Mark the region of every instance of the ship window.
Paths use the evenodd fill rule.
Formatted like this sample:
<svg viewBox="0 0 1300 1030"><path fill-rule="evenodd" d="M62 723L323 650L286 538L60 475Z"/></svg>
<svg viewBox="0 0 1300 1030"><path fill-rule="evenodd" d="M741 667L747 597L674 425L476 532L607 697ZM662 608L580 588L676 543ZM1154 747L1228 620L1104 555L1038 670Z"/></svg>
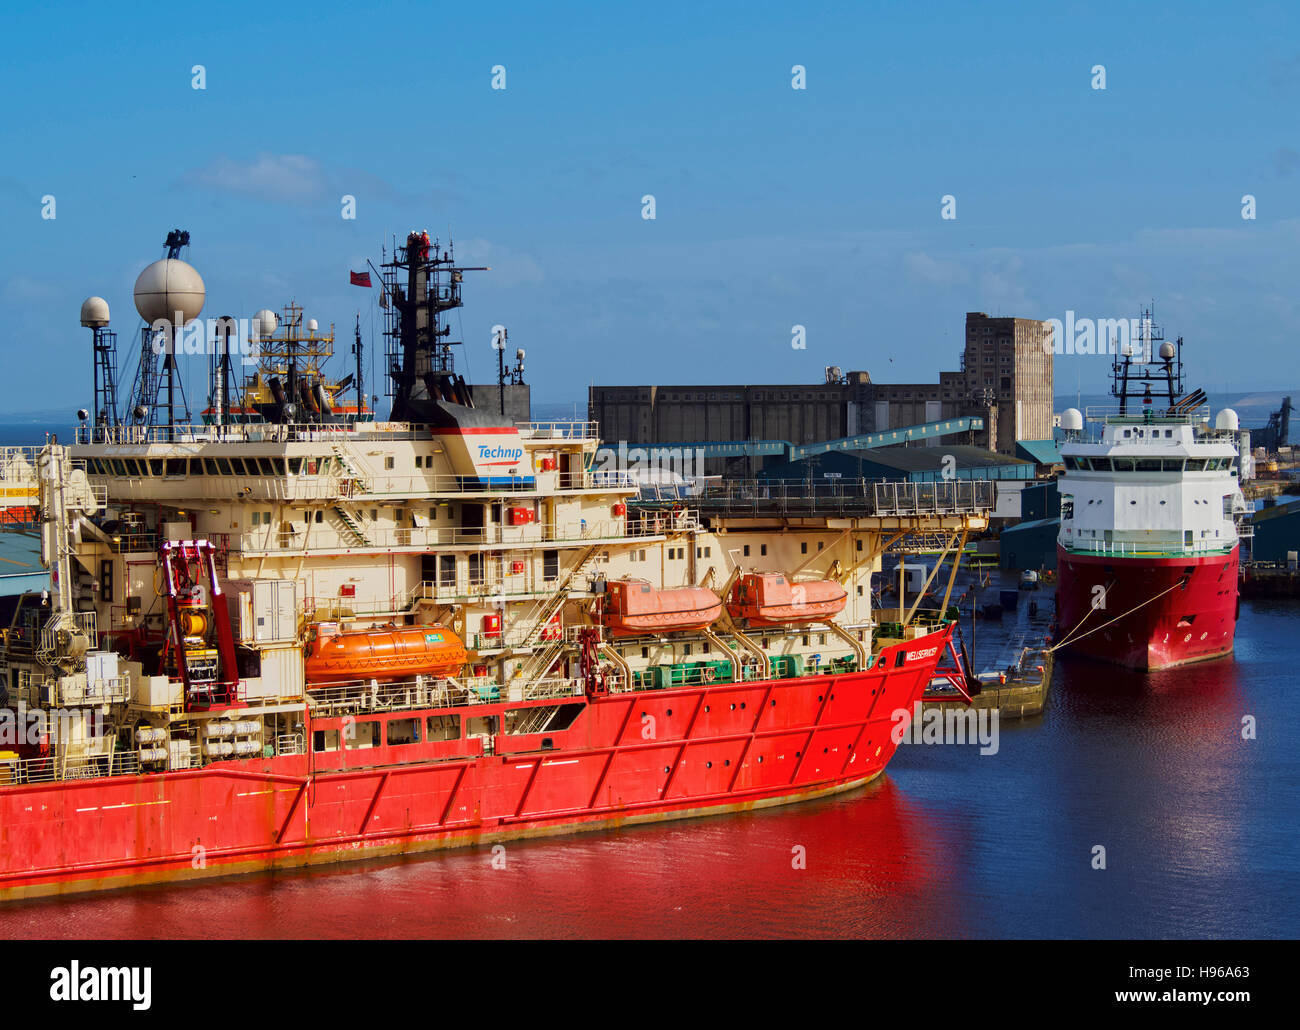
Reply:
<svg viewBox="0 0 1300 1030"><path fill-rule="evenodd" d="M456 580L456 557L453 555L441 555L439 558L439 586L444 587L454 587Z"/></svg>
<svg viewBox="0 0 1300 1030"><path fill-rule="evenodd" d="M1223 495L1222 501L1223 505L1223 515L1226 517L1231 517L1233 510L1232 495Z"/></svg>
<svg viewBox="0 0 1300 1030"><path fill-rule="evenodd" d="M1184 462L1179 458L1166 458L1162 460L1162 470L1178 472L1182 471Z"/></svg>
<svg viewBox="0 0 1300 1030"><path fill-rule="evenodd" d="M1203 471L1205 467L1205 459L1196 459L1188 458L1186 464L1186 471Z"/></svg>
<svg viewBox="0 0 1300 1030"><path fill-rule="evenodd" d="M314 730L313 737L313 748L314 752L335 751L339 750L340 745L339 741L340 733L339 729Z"/></svg>
<svg viewBox="0 0 1300 1030"><path fill-rule="evenodd" d="M559 566L558 550L551 549L543 551L543 580L550 581L558 578Z"/></svg>
<svg viewBox="0 0 1300 1030"><path fill-rule="evenodd" d="M345 746L349 750L374 748L380 746L380 723L376 720L368 720L354 723L345 739Z"/></svg>
<svg viewBox="0 0 1300 1030"><path fill-rule="evenodd" d="M386 456L384 460L384 466L385 470L393 470L395 466L395 460L393 456Z"/></svg>
<svg viewBox="0 0 1300 1030"><path fill-rule="evenodd" d="M304 459L301 457L291 457L287 459L290 474L297 475L301 473Z"/></svg>
<svg viewBox="0 0 1300 1030"><path fill-rule="evenodd" d="M1136 459L1136 470L1142 472L1161 471L1162 466L1160 459Z"/></svg>
<svg viewBox="0 0 1300 1030"><path fill-rule="evenodd" d="M648 646L642 646L641 651L641 658L648 658Z"/></svg>
<svg viewBox="0 0 1300 1030"><path fill-rule="evenodd" d="M468 555L468 571L469 581L472 586L481 586L484 581L484 568L483 555L478 553Z"/></svg>
<svg viewBox="0 0 1300 1030"><path fill-rule="evenodd" d="M157 476L162 476L163 472L164 464L162 459L149 459L150 475Z"/></svg>
<svg viewBox="0 0 1300 1030"><path fill-rule="evenodd" d="M760 556L767 556L767 544L760 544Z"/></svg>
<svg viewBox="0 0 1300 1030"><path fill-rule="evenodd" d="M747 544L743 546L743 556L747 557L750 556L750 545Z"/></svg>
<svg viewBox="0 0 1300 1030"><path fill-rule="evenodd" d="M1130 472L1134 470L1134 459L1130 458L1117 458L1113 458L1113 467L1115 472Z"/></svg>
<svg viewBox="0 0 1300 1030"><path fill-rule="evenodd" d="M412 718L410 719L397 719L389 721L387 725L387 742L389 746L406 745L420 742L420 720Z"/></svg>
<svg viewBox="0 0 1300 1030"><path fill-rule="evenodd" d="M801 541L801 554L807 554L808 546L806 541Z"/></svg>
<svg viewBox="0 0 1300 1030"><path fill-rule="evenodd" d="M459 715L434 715L428 717L427 724L428 732L426 740L431 741L442 741L459 739L461 735Z"/></svg>
<svg viewBox="0 0 1300 1030"><path fill-rule="evenodd" d="M418 454L415 457L415 467L419 469L423 468L423 456Z"/></svg>
<svg viewBox="0 0 1300 1030"><path fill-rule="evenodd" d="M1061 500L1060 510L1061 518L1067 521L1072 520L1073 516L1074 500L1073 495L1065 495Z"/></svg>

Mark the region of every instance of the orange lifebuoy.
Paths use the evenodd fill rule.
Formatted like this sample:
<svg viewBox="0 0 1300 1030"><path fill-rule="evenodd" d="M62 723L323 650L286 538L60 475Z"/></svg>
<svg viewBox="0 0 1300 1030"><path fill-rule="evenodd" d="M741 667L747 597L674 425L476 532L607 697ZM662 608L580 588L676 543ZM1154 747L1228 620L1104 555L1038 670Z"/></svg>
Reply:
<svg viewBox="0 0 1300 1030"><path fill-rule="evenodd" d="M711 666L706 666L703 671L703 677L706 682L711 682L715 680L716 676L716 669Z"/></svg>

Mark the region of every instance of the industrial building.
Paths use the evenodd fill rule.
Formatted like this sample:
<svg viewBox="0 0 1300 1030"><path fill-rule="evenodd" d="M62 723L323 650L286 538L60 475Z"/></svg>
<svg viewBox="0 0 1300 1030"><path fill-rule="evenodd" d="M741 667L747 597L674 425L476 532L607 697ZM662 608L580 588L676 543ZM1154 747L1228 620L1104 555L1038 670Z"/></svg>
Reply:
<svg viewBox="0 0 1300 1030"><path fill-rule="evenodd" d="M1053 384L1050 325L1042 321L969 312L966 316L965 343L959 371L939 372L937 383L875 384L866 370L843 373L838 366L827 367L823 383L751 385L677 385L591 386L589 392L589 418L599 422L603 441L641 446L739 440L781 440L800 445L967 416L980 416L983 428L973 441L1006 456L1015 456L1017 442L1052 439ZM753 458L732 458L731 466L711 471L753 471Z"/></svg>
<svg viewBox="0 0 1300 1030"><path fill-rule="evenodd" d="M1300 500L1264 508L1254 513L1252 520L1254 535L1251 545L1251 556L1254 561L1285 563L1290 553L1300 552Z"/></svg>
<svg viewBox="0 0 1300 1030"><path fill-rule="evenodd" d="M1060 527L1059 517L1022 522L1003 529L999 537L1000 553L1000 568L1005 571L1057 569L1057 543Z"/></svg>

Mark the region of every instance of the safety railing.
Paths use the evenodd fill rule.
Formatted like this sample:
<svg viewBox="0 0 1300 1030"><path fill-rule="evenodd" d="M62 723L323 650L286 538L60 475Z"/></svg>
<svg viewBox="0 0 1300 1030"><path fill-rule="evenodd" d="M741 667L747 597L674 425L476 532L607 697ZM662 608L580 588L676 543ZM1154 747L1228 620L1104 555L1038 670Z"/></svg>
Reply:
<svg viewBox="0 0 1300 1030"><path fill-rule="evenodd" d="M379 527L368 519L356 519L358 529L348 532L334 524L297 522L290 523L291 528L269 526L243 533L232 539L232 548L241 552L309 552L313 550L412 548L425 551L442 547L515 546L532 548L604 540L647 537L699 528L699 513L691 510L655 516L633 512L626 518L593 520L579 519L557 524L493 525L470 529L454 526ZM359 533L363 539L352 539L351 532Z"/></svg>
<svg viewBox="0 0 1300 1030"><path fill-rule="evenodd" d="M0 760L0 789L6 786L104 778L106 777L138 774L140 770L137 751L121 751L105 754L69 756L52 756L21 759Z"/></svg>
<svg viewBox="0 0 1300 1030"><path fill-rule="evenodd" d="M462 708L506 701L525 701L578 695L583 691L577 681L563 677L549 677L522 683L510 682L503 684L493 677L475 676L425 680L421 678L397 683L360 682L325 684L310 687L307 692L308 705L315 715L325 717L432 708Z"/></svg>
<svg viewBox="0 0 1300 1030"><path fill-rule="evenodd" d="M786 514L903 517L927 515L988 515L994 506L995 484L988 480L956 480L937 482L888 481L861 479L842 479L829 481L737 480L710 486L691 499L693 507L701 514ZM671 511L672 507L660 502L633 501L637 512Z"/></svg>
<svg viewBox="0 0 1300 1030"><path fill-rule="evenodd" d="M1195 542L1191 545L1170 542L1148 541L1128 541L1076 540L1063 545L1068 552L1109 556L1199 556L1228 554L1237 541Z"/></svg>

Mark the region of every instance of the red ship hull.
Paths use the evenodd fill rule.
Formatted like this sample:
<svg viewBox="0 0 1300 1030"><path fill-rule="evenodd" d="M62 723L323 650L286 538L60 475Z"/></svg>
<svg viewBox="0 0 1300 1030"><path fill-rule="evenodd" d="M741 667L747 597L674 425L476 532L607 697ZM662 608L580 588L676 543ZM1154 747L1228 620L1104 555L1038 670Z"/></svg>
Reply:
<svg viewBox="0 0 1300 1030"><path fill-rule="evenodd" d="M371 749L314 749L350 720L313 718L307 732L310 754L214 763L196 771L0 786L0 898L29 897L306 866L765 807L858 788L880 774L894 753L895 712L912 712L948 645L951 626L884 650L867 671L732 684L551 699L584 707L568 729L515 736L497 733L493 754L483 754L483 739L469 736L390 745L387 727ZM530 704L502 702L452 710L404 711L356 715L356 726L449 713L478 721Z"/></svg>
<svg viewBox="0 0 1300 1030"><path fill-rule="evenodd" d="M1155 670L1214 658L1232 653L1238 610L1238 549L1222 555L1190 557L1116 557L1073 554L1058 546L1057 622L1059 639L1068 652L1140 670ZM1093 609L1098 587L1104 587L1105 609Z"/></svg>

